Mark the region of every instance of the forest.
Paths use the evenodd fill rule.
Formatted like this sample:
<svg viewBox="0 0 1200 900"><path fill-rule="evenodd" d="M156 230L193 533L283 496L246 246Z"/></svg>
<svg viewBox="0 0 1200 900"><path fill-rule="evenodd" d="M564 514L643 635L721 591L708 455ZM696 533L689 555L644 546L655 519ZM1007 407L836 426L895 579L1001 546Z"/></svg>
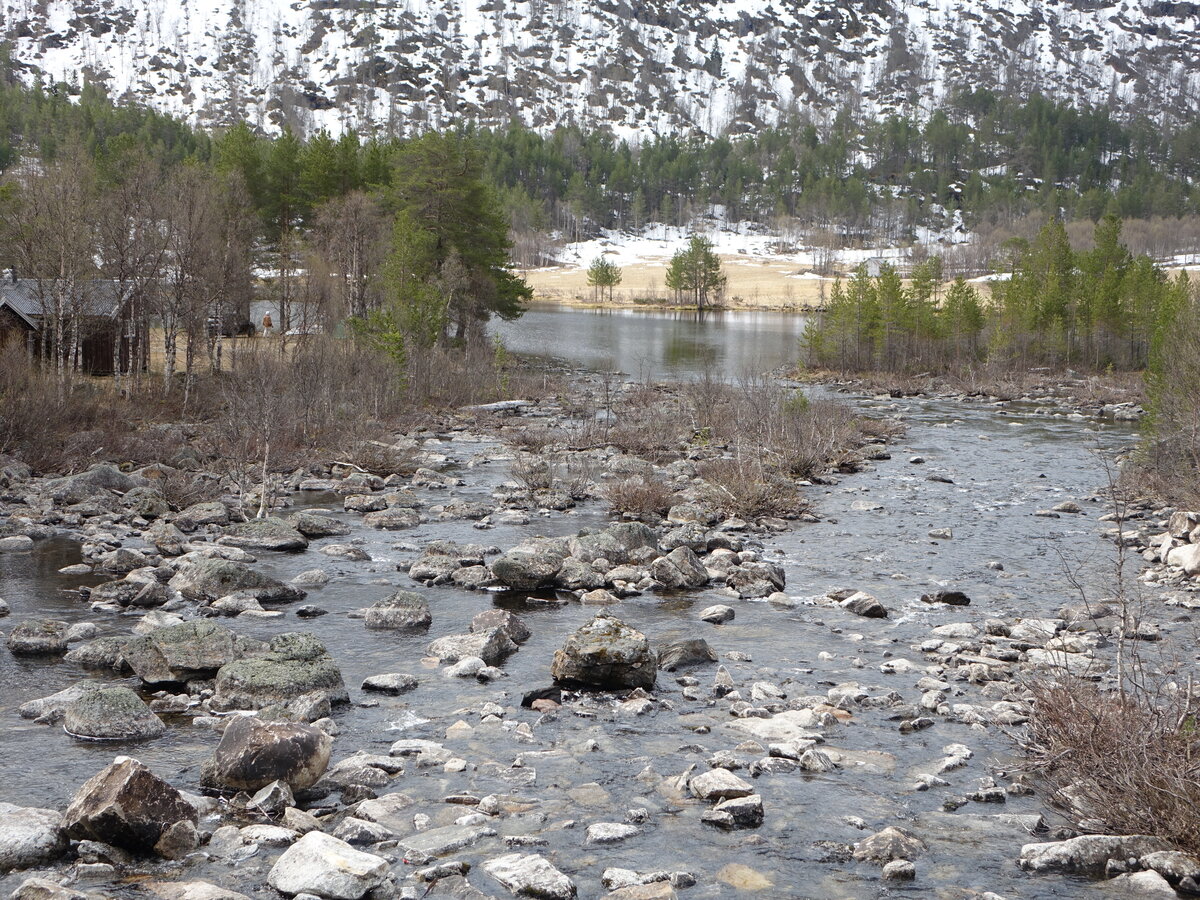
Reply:
<svg viewBox="0 0 1200 900"><path fill-rule="evenodd" d="M834 283L826 310L812 320L803 341L810 365L843 371L916 372L991 364L1002 370L1021 371L1036 367L1137 371L1161 365L1166 336L1185 316L1193 290L1185 271L1172 278L1147 255L1134 255L1121 241L1122 221L1110 214L1096 224L1090 249L1074 248L1061 221L1048 221L1033 241L1011 241L1006 247L1008 267L980 286L959 277L947 286L937 256L915 266L907 282L889 265L873 278L862 265L846 283Z"/></svg>
<svg viewBox="0 0 1200 900"><path fill-rule="evenodd" d="M1161 256L1198 249L1200 200L1194 185L1200 173L1200 122L1169 130L1147 120L1117 121L1104 108L1080 109L1042 97L999 96L983 90L959 92L922 122L898 117L867 121L848 109L827 125L797 119L750 135L712 139L671 135L635 142L617 140L610 133L565 126L542 133L517 125L494 131L462 123L454 130L478 155L483 179L499 200L512 231L514 259L521 265L542 265L553 246L551 233L570 241L607 229L637 230L653 224L685 226L715 210L725 221L760 223L788 241L859 246L905 244L955 227L986 235L1053 217L1093 224L1107 214L1152 225L1126 228L1135 250ZM78 140L97 160L132 141L163 163L190 160L221 170L240 171L268 242L315 221L325 203L356 190L374 195L388 186L406 141L383 134L265 134L245 123L213 136L137 104L115 103L95 86L20 84L0 47L0 172L17 164L23 155L49 159L68 141Z"/></svg>

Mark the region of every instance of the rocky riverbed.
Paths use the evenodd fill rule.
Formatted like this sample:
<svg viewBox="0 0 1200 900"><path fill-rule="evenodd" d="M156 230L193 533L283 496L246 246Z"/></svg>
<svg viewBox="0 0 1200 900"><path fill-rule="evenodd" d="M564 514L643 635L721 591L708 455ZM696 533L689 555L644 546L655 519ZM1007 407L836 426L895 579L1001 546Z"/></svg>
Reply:
<svg viewBox="0 0 1200 900"><path fill-rule="evenodd" d="M1092 587L1111 589L1113 537L1163 564L1143 576L1154 600L1130 639L1187 642L1197 518L1144 506L1111 531L1097 459L1129 447L1133 432L1068 411L860 397L868 415L904 421L907 433L862 449L863 471L806 486L812 510L801 519L731 519L708 506L696 468L686 457L665 463L600 446L574 452L582 475L534 487L502 439L565 414L549 401L472 412L438 430L396 436L413 460L407 471L374 475L344 464L319 464L282 480L270 518L251 520L254 503L225 494L175 510L155 487L164 465L128 473L107 465L67 478L37 477L12 460L1 467L0 595L6 598L0 825L0 886L20 897L738 897L1019 897L1136 896L1188 887L1200 865L1148 839L1077 837L1015 769L1009 733L1026 717L1022 679L1067 670L1102 679L1112 663L1112 635L1130 630L1112 605L1082 605L1067 586L1059 551ZM601 483L635 474L669 483L679 496L663 522L615 521L579 480ZM1110 859L1135 862L1116 878L1099 882Z"/></svg>

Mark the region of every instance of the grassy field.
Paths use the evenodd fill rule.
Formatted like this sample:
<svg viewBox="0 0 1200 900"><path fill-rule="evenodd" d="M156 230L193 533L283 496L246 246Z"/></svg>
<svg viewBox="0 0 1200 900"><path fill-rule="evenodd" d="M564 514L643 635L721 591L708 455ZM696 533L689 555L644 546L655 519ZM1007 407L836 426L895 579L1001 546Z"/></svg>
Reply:
<svg viewBox="0 0 1200 900"><path fill-rule="evenodd" d="M737 308L798 309L818 307L823 303L834 280L805 274L801 276L795 264L737 256L723 256L722 260L728 280L724 305ZM554 267L526 271L522 274L534 290L536 300L572 303L593 303L600 301L587 282L587 272L584 268ZM639 302L666 303L672 302L673 294L665 289L664 281L666 266L660 263L640 263L622 267L623 282L614 292L613 303L632 304Z"/></svg>

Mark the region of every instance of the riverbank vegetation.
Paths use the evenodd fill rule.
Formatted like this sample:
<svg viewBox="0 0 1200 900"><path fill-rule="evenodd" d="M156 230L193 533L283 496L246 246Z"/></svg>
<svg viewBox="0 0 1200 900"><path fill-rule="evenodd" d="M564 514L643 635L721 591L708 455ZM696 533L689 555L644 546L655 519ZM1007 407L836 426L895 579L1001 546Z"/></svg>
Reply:
<svg viewBox="0 0 1200 900"><path fill-rule="evenodd" d="M1007 267L988 283L986 295L960 277L946 286L937 257L917 265L906 284L895 269L886 265L873 277L864 264L846 284L835 283L827 309L818 315L806 332L803 346L810 365L844 371L920 372L985 366L1020 371L1039 366L1097 371L1145 369L1160 356L1166 335L1175 327L1191 296L1191 285L1185 272L1173 279L1147 255L1136 256L1120 241L1122 222L1109 215L1096 224L1091 249L1074 250L1062 222L1054 218L1043 227L1033 242L1011 242Z"/></svg>
<svg viewBox="0 0 1200 900"><path fill-rule="evenodd" d="M895 422L856 416L848 405L825 399L812 399L769 378L746 378L731 382L708 376L686 384L634 385L627 389L607 384L604 392L574 404L565 420L549 425L526 425L508 437L517 452L533 454L540 460L553 460L556 455L610 447L659 467L681 467L678 472L695 471L704 479L705 489L700 495L683 495L673 483L649 475L650 469L630 471L605 485L603 495L615 510L631 518L657 522L676 504L699 503L721 515L753 521L763 517L794 518L809 509L798 482L820 479L830 472L853 472L863 466L863 445L884 440L900 430ZM536 470L547 478L554 465L542 466Z"/></svg>

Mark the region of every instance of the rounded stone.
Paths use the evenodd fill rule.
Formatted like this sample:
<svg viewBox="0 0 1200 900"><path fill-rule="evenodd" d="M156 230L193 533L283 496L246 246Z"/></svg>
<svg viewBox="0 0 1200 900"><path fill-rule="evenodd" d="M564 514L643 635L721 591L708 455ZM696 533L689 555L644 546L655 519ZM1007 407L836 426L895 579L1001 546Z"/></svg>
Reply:
<svg viewBox="0 0 1200 900"><path fill-rule="evenodd" d="M166 731L166 725L150 709L135 692L125 687L108 687L88 691L66 706L63 729L73 737L90 740L108 740L113 741L146 739L158 737Z"/></svg>

